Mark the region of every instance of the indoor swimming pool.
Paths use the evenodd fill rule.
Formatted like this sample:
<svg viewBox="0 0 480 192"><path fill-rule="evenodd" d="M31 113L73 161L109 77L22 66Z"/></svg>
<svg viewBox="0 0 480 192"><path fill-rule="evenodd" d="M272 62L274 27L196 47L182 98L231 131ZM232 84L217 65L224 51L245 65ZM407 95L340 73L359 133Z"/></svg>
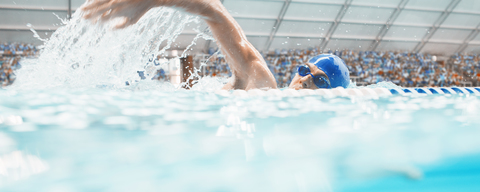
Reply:
<svg viewBox="0 0 480 192"><path fill-rule="evenodd" d="M156 8L147 13L136 25L117 31L82 20L78 11L46 41L39 59L25 59L13 85L0 90L0 191L74 192L79 191L203 191L207 192L254 191L346 192L355 191L480 191L480 88L403 88L384 82L369 86L327 90L279 90L221 91L225 78L203 78L188 91L168 82L140 80L137 71L144 70L147 77L151 77L158 66L154 63L155 58L165 56L166 51L177 46L176 38L184 29L196 32L186 51L177 56L188 54L197 41L213 40L200 18L165 8Z"/></svg>

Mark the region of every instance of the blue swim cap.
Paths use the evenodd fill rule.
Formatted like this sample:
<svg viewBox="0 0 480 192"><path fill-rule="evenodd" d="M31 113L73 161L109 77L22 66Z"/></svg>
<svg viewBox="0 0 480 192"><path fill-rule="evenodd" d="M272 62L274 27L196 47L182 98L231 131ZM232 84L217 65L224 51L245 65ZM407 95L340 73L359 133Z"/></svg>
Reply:
<svg viewBox="0 0 480 192"><path fill-rule="evenodd" d="M330 54L324 54L316 56L309 60L309 63L313 64L316 66L325 73L328 77L332 88L340 87L347 88L350 82L349 71L344 61L340 58L334 55Z"/></svg>

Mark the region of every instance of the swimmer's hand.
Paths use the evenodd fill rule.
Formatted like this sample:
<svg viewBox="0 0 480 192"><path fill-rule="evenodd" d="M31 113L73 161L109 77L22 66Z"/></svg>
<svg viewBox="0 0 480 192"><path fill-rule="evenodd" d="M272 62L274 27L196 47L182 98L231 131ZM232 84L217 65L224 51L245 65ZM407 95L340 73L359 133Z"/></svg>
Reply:
<svg viewBox="0 0 480 192"><path fill-rule="evenodd" d="M221 4L219 0L89 0L80 8L84 13L83 18L97 22L108 21L115 18L124 18L124 21L113 27L116 29L124 28L134 24L148 11L152 8L160 6L174 7L183 8L188 12L208 17L211 8L216 4Z"/></svg>
<svg viewBox="0 0 480 192"><path fill-rule="evenodd" d="M123 17L124 21L115 26L114 28L119 29L124 28L131 25L136 23L146 12L152 8L157 6L157 0L90 0L80 8L84 13L83 18L91 20L95 22L100 21L107 21L119 17Z"/></svg>

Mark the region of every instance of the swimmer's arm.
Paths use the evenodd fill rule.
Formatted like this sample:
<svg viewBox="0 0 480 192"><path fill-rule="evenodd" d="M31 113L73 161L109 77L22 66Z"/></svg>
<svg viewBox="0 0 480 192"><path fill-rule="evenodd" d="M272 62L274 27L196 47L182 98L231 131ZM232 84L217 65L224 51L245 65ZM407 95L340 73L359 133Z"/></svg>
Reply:
<svg viewBox="0 0 480 192"><path fill-rule="evenodd" d="M247 39L243 31L239 25L228 12L219 0L94 0L81 9L86 12L83 18L95 20L107 20L117 17L126 17L125 22L118 25L117 28L122 28L136 23L151 7L162 6L173 7L183 9L190 13L202 16L210 27L215 38L220 45L223 53L225 54L233 75L233 80L223 88L228 89L232 87L234 89L274 88L276 88L276 82L274 78L261 55Z"/></svg>
<svg viewBox="0 0 480 192"><path fill-rule="evenodd" d="M220 45L223 53L224 53L232 71L233 77L232 81L223 88L225 89L243 89L268 88L276 88L276 81L267 66L262 56L247 39L243 31L239 25L220 2L221 1L215 0L211 10L203 13L205 20L210 27L215 38Z"/></svg>
<svg viewBox="0 0 480 192"><path fill-rule="evenodd" d="M232 71L232 80L224 86L224 89L241 89L270 88L276 88L276 82L273 75L268 68L265 61L262 56L247 39L241 27L229 13L219 0L173 0L162 6L168 6L180 8L185 10L188 12L202 16L209 26L215 39L220 45L223 55L224 53Z"/></svg>

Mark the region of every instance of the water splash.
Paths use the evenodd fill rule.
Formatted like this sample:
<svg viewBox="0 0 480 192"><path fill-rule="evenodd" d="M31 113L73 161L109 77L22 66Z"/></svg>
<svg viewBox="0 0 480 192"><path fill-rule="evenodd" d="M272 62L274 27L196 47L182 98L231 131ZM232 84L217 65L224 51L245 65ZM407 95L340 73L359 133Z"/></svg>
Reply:
<svg viewBox="0 0 480 192"><path fill-rule="evenodd" d="M17 72L17 81L12 85L12 89L47 88L85 88L102 86L115 87L115 88L124 87L126 81L132 82L140 79L136 71L152 70L146 72L147 78L154 75L155 70L167 64L162 62L158 67L153 64L154 59L164 56L166 50L173 48L175 41L185 28L187 24L199 25L200 21L199 17L186 14L174 9L161 7L152 9L144 15L137 24L121 30L110 29L116 24L115 20L104 25L93 24L89 21L82 19L82 12L77 12L73 15L71 20L57 30L44 45L44 48L38 59L26 59L22 62L23 68ZM201 34L194 39L193 46L198 38L209 38ZM180 55L185 56L185 52ZM191 50L191 46L187 50Z"/></svg>
<svg viewBox="0 0 480 192"><path fill-rule="evenodd" d="M82 12L76 12L69 21L59 18L65 26L60 27L48 40L40 39L45 42L43 50L38 59L26 59L22 61L23 68L17 72L17 79L11 88L16 89L47 88L90 88L94 87L125 88L126 82L136 82L140 80L137 71L144 71L147 81L162 67L165 67L168 63L155 64L155 59L163 56L168 49L175 48L173 45L177 38L182 32L187 24L197 25L196 34L191 43L179 57L184 57L191 52L198 39L214 40L208 30L199 31L202 22L199 17L183 13L174 9L161 7L153 9L146 13L138 23L123 30L110 30L116 24L114 20L106 25L94 24L82 19ZM194 83L202 83L197 88L211 85L216 90L226 82L224 79L208 78L200 78L200 69L194 69L192 74L188 80ZM172 85L158 86L159 82L142 82L140 86L134 86L135 89L166 87L167 91L172 89ZM379 87L392 88L399 88L392 83L382 82L368 87L373 88ZM193 88L183 82L179 87ZM352 82L349 88L358 88ZM34 37L40 38L33 28ZM200 67L206 66L203 62Z"/></svg>

